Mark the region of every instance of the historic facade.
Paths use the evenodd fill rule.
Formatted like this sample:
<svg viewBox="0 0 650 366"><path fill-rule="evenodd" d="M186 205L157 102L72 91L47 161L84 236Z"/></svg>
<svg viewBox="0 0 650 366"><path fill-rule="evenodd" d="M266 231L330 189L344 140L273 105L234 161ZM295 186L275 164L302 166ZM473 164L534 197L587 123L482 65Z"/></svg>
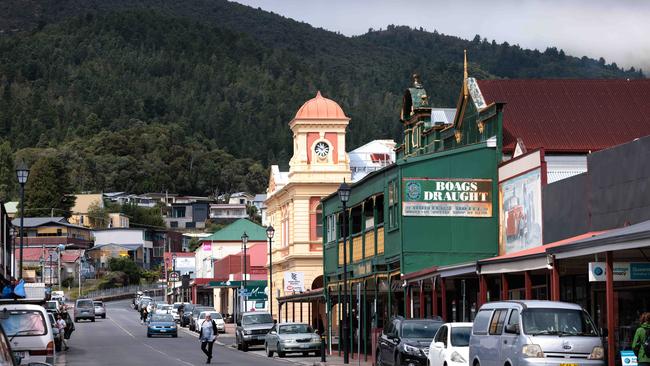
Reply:
<svg viewBox="0 0 650 366"><path fill-rule="evenodd" d="M275 228L272 253L273 311L275 319L286 320L286 307L283 314L279 314L278 298L284 296L316 289L322 286L323 263L322 256L322 210L319 200L335 191L343 180L350 181L350 166L345 144L346 128L350 120L337 103L324 97L318 92L316 96L305 103L298 111L289 125L293 133L294 148L288 172L281 172L278 166L272 166L266 201L268 222ZM300 304L298 311L310 314L309 306ZM292 273L295 280L285 281L285 276L290 279Z"/></svg>

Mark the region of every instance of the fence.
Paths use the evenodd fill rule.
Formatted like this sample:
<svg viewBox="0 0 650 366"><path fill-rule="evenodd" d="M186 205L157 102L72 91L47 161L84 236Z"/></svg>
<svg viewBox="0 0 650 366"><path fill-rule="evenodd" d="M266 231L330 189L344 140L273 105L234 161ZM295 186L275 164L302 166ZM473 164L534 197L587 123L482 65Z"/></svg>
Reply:
<svg viewBox="0 0 650 366"><path fill-rule="evenodd" d="M96 299L97 298L104 298L117 296L130 294L134 294L138 291L146 292L159 291L161 292L165 289L161 289L160 284L152 284L148 285L133 285L125 287L121 287L115 288L98 290L89 292L84 295L84 297Z"/></svg>

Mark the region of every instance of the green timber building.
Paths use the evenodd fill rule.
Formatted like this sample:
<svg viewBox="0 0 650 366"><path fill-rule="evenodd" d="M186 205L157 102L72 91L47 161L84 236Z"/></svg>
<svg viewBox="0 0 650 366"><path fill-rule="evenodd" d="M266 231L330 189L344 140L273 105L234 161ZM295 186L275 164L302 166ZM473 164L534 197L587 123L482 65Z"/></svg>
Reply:
<svg viewBox="0 0 650 366"><path fill-rule="evenodd" d="M502 104L484 102L475 79L468 78L466 72L453 124L436 124L432 122L432 111L425 89L415 76L413 85L404 92L400 121L404 129L404 140L396 149L396 162L365 177L352 185L346 213L336 192L323 199L324 286L328 318L330 343L337 343L341 320L341 299L345 292L343 288L343 224L347 225L347 270L350 320L350 339L354 339L353 351L359 346L366 356L374 350L373 336L383 327L384 321L395 315L446 316L446 312L461 311L455 308L461 299L421 296L425 292L431 293L435 283L422 283L416 291L421 295L411 299L416 292L405 286L404 277L437 267L472 262L498 254L499 208L497 166L502 160ZM463 293L476 298L478 284L474 277L462 282ZM471 303L472 299L463 297L463 304ZM445 293L455 293L453 287Z"/></svg>

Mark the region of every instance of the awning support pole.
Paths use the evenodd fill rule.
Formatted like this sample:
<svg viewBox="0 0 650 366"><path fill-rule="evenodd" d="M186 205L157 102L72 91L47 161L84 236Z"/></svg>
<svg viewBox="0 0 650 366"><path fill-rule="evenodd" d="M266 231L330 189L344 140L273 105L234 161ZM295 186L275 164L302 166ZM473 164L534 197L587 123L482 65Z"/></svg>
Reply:
<svg viewBox="0 0 650 366"><path fill-rule="evenodd" d="M553 264L551 272L551 301L560 301L560 284L559 267L557 259L553 258Z"/></svg>
<svg viewBox="0 0 650 366"><path fill-rule="evenodd" d="M431 280L432 282L432 315L435 316L441 315L439 313L438 305L437 296L438 291L435 283L436 279L434 276Z"/></svg>
<svg viewBox="0 0 650 366"><path fill-rule="evenodd" d="M506 274L502 274L501 277L501 288L502 292L501 295L501 299L502 301L509 300L509 286L508 279Z"/></svg>
<svg viewBox="0 0 650 366"><path fill-rule="evenodd" d="M614 296L613 263L613 251L606 251L606 302L607 321L608 335L607 339L608 349L608 365L615 365L616 350L615 345L616 333L614 304L615 300Z"/></svg>
<svg viewBox="0 0 650 366"><path fill-rule="evenodd" d="M486 275L480 275L479 278L479 292L478 307L480 308L483 304L487 303L487 280Z"/></svg>
<svg viewBox="0 0 650 366"><path fill-rule="evenodd" d="M440 280L440 285L442 309L442 317L443 321L447 321L447 304L446 289L446 285L445 278L441 277Z"/></svg>
<svg viewBox="0 0 650 366"><path fill-rule="evenodd" d="M424 283L421 279L420 284L420 292L419 297L420 309L419 313L420 318L425 318L425 304L424 287Z"/></svg>
<svg viewBox="0 0 650 366"><path fill-rule="evenodd" d="M528 300L532 300L532 280L531 276L530 271L525 271L524 273L525 293L525 299Z"/></svg>

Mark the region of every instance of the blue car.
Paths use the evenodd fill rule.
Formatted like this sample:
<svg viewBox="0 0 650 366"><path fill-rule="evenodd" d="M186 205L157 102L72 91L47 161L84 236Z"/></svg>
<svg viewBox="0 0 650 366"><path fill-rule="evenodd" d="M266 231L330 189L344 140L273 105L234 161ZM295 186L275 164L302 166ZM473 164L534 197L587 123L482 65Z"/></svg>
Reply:
<svg viewBox="0 0 650 366"><path fill-rule="evenodd" d="M178 336L177 326L172 314L154 314L150 316L148 322L147 337L151 337L155 335L170 335L174 338Z"/></svg>

